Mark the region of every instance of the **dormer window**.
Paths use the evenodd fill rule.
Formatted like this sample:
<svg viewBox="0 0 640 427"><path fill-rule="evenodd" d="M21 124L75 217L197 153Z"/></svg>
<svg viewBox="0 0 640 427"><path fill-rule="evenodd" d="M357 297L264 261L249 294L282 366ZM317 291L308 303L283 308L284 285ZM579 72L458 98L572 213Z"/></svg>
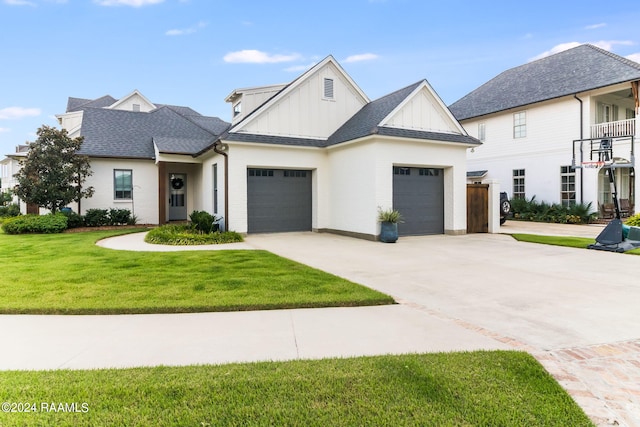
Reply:
<svg viewBox="0 0 640 427"><path fill-rule="evenodd" d="M132 110L135 112L140 112L140 104L132 104Z"/></svg>
<svg viewBox="0 0 640 427"><path fill-rule="evenodd" d="M235 117L241 114L241 102L238 102L238 103L234 105L233 110L233 116Z"/></svg>
<svg viewBox="0 0 640 427"><path fill-rule="evenodd" d="M334 83L333 79L325 78L324 79L324 90L323 94L324 94L323 98L326 99L334 99Z"/></svg>

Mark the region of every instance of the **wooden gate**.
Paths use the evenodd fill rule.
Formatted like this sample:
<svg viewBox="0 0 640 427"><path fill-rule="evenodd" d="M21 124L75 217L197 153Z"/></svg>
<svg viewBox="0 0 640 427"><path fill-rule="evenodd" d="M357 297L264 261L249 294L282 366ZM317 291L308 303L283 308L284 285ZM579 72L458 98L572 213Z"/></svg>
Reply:
<svg viewBox="0 0 640 427"><path fill-rule="evenodd" d="M467 233L487 233L489 220L488 215L488 194L489 184L467 184Z"/></svg>

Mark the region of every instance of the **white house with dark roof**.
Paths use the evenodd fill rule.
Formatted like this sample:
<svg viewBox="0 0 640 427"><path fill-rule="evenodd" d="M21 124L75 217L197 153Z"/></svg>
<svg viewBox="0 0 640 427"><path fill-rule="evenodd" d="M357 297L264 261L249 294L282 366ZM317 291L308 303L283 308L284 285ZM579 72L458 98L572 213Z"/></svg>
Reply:
<svg viewBox="0 0 640 427"><path fill-rule="evenodd" d="M192 210L203 210L225 217L226 228L240 232L325 231L373 239L380 233L377 218L378 208L397 208L406 220L398 227L401 235L438 234L462 234L466 232L466 154L468 149L480 145L479 140L469 137L425 79L371 102L333 57L329 56L289 84L236 89L225 100L231 104L232 122L203 116L188 108L155 104L136 91L119 100L109 97L92 100L70 98L66 113L58 116L60 123L73 136L84 136L84 142L81 152L89 156L94 174L86 183L96 188L94 197L82 201L81 209L118 207L131 209L141 222L157 224L186 219Z"/></svg>
<svg viewBox="0 0 640 427"><path fill-rule="evenodd" d="M616 165L615 173L619 199L635 204L638 179L634 167L634 153L639 134L639 111L638 84L640 80L640 64L588 44L584 45L505 71L451 105L450 109L469 134L482 141L483 145L470 150L468 157L469 181L498 180L511 197L524 197L552 203L592 203L593 209L600 208L602 214L610 214L603 209L613 202L606 169L595 163L598 159L592 147L596 150L603 139L613 141L613 155Z"/></svg>

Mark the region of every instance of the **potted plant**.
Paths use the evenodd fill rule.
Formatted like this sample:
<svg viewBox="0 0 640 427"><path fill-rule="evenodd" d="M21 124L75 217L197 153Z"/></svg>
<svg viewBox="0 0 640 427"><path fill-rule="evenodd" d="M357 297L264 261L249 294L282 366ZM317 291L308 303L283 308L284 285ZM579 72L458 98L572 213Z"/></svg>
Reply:
<svg viewBox="0 0 640 427"><path fill-rule="evenodd" d="M383 210L380 207L378 210L378 220L381 224L380 241L387 243L393 243L397 241L398 237L398 223L403 223L402 217L399 211L393 209L389 209Z"/></svg>

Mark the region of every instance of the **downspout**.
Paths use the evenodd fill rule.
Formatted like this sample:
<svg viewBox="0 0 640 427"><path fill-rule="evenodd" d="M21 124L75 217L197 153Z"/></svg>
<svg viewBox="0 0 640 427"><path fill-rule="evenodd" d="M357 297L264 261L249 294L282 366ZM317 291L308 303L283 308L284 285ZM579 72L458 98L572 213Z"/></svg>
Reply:
<svg viewBox="0 0 640 427"><path fill-rule="evenodd" d="M226 152L228 149L228 145L223 143L219 140L217 140L213 147L214 152L223 156L224 158L224 219L225 231L229 230L228 226L229 224L228 209L228 193L229 195L228 187L228 155Z"/></svg>
<svg viewBox="0 0 640 427"><path fill-rule="evenodd" d="M583 118L583 101L574 93L574 97L580 104L580 141L581 139L580 146L580 159L581 165L584 160L583 155L583 124L584 119ZM584 168L580 167L580 203L582 204L584 200L584 196L583 194L584 190L583 185L583 169Z"/></svg>

